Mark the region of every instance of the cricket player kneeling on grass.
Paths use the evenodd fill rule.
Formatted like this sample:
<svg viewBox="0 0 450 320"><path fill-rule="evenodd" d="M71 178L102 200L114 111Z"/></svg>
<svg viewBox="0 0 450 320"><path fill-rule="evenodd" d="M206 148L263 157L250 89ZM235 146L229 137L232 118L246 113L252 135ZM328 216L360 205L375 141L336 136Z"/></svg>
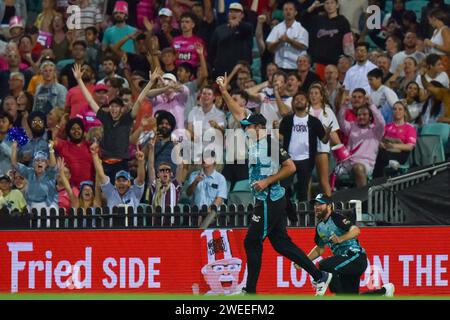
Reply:
<svg viewBox="0 0 450 320"><path fill-rule="evenodd" d="M367 267L367 258L365 250L361 246L356 237L360 234L360 229L345 217L333 211L333 202L331 198L323 194L319 194L312 202L318 223L316 227L315 241L316 245L311 251L308 256L313 261L324 253L325 246L329 246L334 256L319 261L319 270L334 274L330 285L330 291L337 294L359 294L359 289L360 279ZM363 293L363 294L382 295L392 297L394 293L394 284L388 283L380 289Z"/></svg>

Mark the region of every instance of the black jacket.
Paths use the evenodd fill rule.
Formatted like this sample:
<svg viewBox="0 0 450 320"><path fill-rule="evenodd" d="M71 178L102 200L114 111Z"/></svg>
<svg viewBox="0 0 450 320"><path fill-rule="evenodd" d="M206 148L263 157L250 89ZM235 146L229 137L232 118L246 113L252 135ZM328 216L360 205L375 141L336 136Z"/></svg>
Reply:
<svg viewBox="0 0 450 320"><path fill-rule="evenodd" d="M313 160L317 152L317 139L322 140L325 136L325 130L320 120L313 116L309 115L308 121L307 123L308 127L309 141L309 155L310 160ZM279 131L283 137L283 141L282 145L285 150L289 151L289 146L291 139L294 122L294 115L284 116L280 124Z"/></svg>
<svg viewBox="0 0 450 320"><path fill-rule="evenodd" d="M237 27L232 28L226 24L217 27L212 36L208 54L210 58L211 65L214 67L213 76L223 75L226 72L230 73L239 60L244 60L251 64L252 62L252 46L253 28L251 24L247 22L241 22Z"/></svg>

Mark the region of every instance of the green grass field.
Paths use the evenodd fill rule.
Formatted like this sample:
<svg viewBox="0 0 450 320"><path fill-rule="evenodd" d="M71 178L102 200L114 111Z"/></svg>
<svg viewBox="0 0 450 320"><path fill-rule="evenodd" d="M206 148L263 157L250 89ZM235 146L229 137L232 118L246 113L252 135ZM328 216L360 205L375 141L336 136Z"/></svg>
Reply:
<svg viewBox="0 0 450 320"><path fill-rule="evenodd" d="M318 300L450 300L450 296L397 296L393 298L366 296L332 296L318 297L307 295L266 295L244 296L201 296L168 294L164 295L158 294L78 294L39 294L0 294L0 300L192 300L190 301L207 300L223 301L232 300Z"/></svg>

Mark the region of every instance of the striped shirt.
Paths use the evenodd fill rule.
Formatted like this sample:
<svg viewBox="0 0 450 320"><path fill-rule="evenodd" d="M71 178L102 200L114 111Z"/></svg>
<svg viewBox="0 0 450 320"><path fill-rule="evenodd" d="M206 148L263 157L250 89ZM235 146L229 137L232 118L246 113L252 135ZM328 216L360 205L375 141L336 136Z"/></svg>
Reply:
<svg viewBox="0 0 450 320"><path fill-rule="evenodd" d="M87 27L94 26L98 23L101 23L103 19L102 15L100 11L96 6L92 4L88 6L80 9L80 16L81 26L83 30L87 28Z"/></svg>
<svg viewBox="0 0 450 320"><path fill-rule="evenodd" d="M167 191L162 193L161 199L165 199L159 203L156 203L156 198L157 190L156 181L151 186L150 194L149 198L152 205L156 207L157 206L161 206L163 213L168 206L172 208L176 206L180 197L182 189L182 184L181 186L175 178L171 183Z"/></svg>

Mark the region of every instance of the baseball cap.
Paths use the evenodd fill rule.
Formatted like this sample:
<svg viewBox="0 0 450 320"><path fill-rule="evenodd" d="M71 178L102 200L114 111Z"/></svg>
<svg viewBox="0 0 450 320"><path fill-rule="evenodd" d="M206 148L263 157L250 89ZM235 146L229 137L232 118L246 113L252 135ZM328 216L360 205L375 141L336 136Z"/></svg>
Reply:
<svg viewBox="0 0 450 320"><path fill-rule="evenodd" d="M94 182L89 180L85 180L87 181L82 181L80 184L79 188L80 192L81 192L84 187L87 186L91 186L94 190Z"/></svg>
<svg viewBox="0 0 450 320"><path fill-rule="evenodd" d="M235 3L231 3L229 7L229 10L238 10L243 12L244 11L243 7L240 3L234 2Z"/></svg>
<svg viewBox="0 0 450 320"><path fill-rule="evenodd" d="M166 8L162 8L158 13L158 16L165 16L172 17L173 15L172 11L170 9Z"/></svg>
<svg viewBox="0 0 450 320"><path fill-rule="evenodd" d="M9 29L11 29L15 27L19 27L24 28L25 25L24 22L23 18L22 18L18 16L13 16L9 21Z"/></svg>
<svg viewBox="0 0 450 320"><path fill-rule="evenodd" d="M45 152L41 151L37 151L34 155L34 161L39 160L48 160L48 156Z"/></svg>
<svg viewBox="0 0 450 320"><path fill-rule="evenodd" d="M333 202L332 198L326 195L321 193L322 194L319 194L313 199L309 202L313 205L317 203L322 204L332 204Z"/></svg>
<svg viewBox="0 0 450 320"><path fill-rule="evenodd" d="M125 178L127 180L131 180L131 176L130 176L129 172L125 171L126 170L122 170L118 172L117 172L115 176L115 178L116 180L120 178Z"/></svg>
<svg viewBox="0 0 450 320"><path fill-rule="evenodd" d="M128 15L128 3L124 1L117 1L115 4L115 5L113 13L119 12L120 13L125 13L123 14Z"/></svg>
<svg viewBox="0 0 450 320"><path fill-rule="evenodd" d="M255 125L259 125L257 124L263 125L265 126L267 122L265 117L262 114L258 113L254 113L250 115L245 119L240 121L240 122L242 126Z"/></svg>
<svg viewBox="0 0 450 320"><path fill-rule="evenodd" d="M100 91L104 90L102 91L108 91L109 89L107 85L103 84L96 84L94 87L94 92Z"/></svg>
<svg viewBox="0 0 450 320"><path fill-rule="evenodd" d="M0 177L0 181L3 180L7 180L5 181L11 182L11 179L8 175L4 174L6 175L1 175Z"/></svg>
<svg viewBox="0 0 450 320"><path fill-rule="evenodd" d="M165 73L162 77L163 79L172 80L173 82L177 82L177 79L175 75L171 73Z"/></svg>

